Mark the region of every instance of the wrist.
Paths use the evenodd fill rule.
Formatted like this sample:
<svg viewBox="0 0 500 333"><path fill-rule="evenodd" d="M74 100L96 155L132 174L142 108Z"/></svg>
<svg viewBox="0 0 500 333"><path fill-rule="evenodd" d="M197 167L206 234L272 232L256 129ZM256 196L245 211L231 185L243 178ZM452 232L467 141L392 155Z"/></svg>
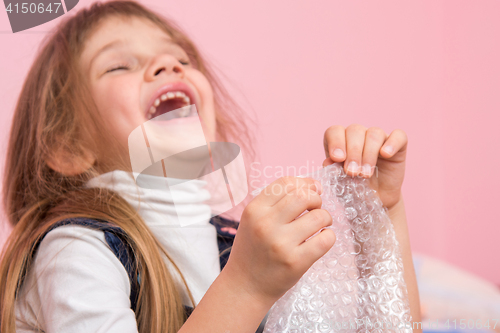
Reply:
<svg viewBox="0 0 500 333"><path fill-rule="evenodd" d="M238 293L241 298L253 303L256 308L262 309L266 309L266 313L270 308L275 303L276 299L264 295L255 288L245 277L240 274L241 270L237 268L232 266L229 261L228 261L224 268L221 272L219 276L224 282L228 289L237 293Z"/></svg>
<svg viewBox="0 0 500 333"><path fill-rule="evenodd" d="M398 201L389 207L386 207L388 212L389 216L392 216L399 213L404 210L404 203L402 193L400 193Z"/></svg>
<svg viewBox="0 0 500 333"><path fill-rule="evenodd" d="M272 304L269 304L248 292L242 278L243 276L226 265L212 284L192 313L180 329L179 333L197 332L197 333L220 332L249 333L256 331Z"/></svg>

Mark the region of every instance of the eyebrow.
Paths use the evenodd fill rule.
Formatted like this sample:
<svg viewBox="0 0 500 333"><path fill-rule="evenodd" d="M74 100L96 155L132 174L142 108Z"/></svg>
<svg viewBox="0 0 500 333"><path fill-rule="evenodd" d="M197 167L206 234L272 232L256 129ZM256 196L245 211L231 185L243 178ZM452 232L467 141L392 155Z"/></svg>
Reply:
<svg viewBox="0 0 500 333"><path fill-rule="evenodd" d="M105 45L97 51L93 58L91 60L89 65L89 69L91 69L93 63L98 56L107 51L118 45L126 44L125 43L125 41L121 39L117 40L115 40ZM169 38L164 37L160 39L162 40L162 41L172 45L175 46L182 48L176 43Z"/></svg>
<svg viewBox="0 0 500 333"><path fill-rule="evenodd" d="M125 44L123 40L116 40L114 41L109 43L105 45L97 51L93 58L91 60L89 65L89 69L93 68L92 67L93 62L103 53L117 45L121 44Z"/></svg>

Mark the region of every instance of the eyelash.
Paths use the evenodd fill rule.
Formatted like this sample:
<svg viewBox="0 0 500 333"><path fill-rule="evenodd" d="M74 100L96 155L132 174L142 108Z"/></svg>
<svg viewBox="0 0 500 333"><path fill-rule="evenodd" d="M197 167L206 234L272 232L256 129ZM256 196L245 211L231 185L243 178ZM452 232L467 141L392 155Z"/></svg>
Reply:
<svg viewBox="0 0 500 333"><path fill-rule="evenodd" d="M127 69L129 68L125 65L120 64L115 67L113 67L106 71L106 73L121 69ZM190 64L190 62L188 61L178 60L182 65L186 66Z"/></svg>
<svg viewBox="0 0 500 333"><path fill-rule="evenodd" d="M113 67L106 71L106 73L114 71L120 69L127 69L129 68L125 65L119 64L121 65L117 65L116 67Z"/></svg>

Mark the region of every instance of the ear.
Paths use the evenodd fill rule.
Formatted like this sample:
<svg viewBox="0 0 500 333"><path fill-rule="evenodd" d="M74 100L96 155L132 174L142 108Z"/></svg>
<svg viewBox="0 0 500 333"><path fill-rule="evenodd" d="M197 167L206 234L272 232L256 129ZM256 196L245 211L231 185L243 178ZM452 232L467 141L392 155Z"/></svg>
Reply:
<svg viewBox="0 0 500 333"><path fill-rule="evenodd" d="M89 151L85 149L83 154L79 155L69 152L65 149L61 148L54 153L46 159L46 162L49 167L55 171L67 176L75 176L84 172L90 168L94 164L96 159L94 155Z"/></svg>

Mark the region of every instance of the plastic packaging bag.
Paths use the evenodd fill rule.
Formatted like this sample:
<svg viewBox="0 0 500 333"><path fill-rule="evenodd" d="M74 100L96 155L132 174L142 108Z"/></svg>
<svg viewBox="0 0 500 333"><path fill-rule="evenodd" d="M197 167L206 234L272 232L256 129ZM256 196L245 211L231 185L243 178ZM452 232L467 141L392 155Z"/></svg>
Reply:
<svg viewBox="0 0 500 333"><path fill-rule="evenodd" d="M412 332L410 309L406 285L403 276L403 263L392 223L385 208L373 189L369 188L369 180L346 175L341 164L335 163L317 171L300 177L311 177L321 182L323 189L321 196L323 201L322 207L331 213L334 222L330 227L336 234L336 243L323 257L316 261L297 283L280 298L269 311L264 333L347 332L377 333L388 332ZM252 192L255 196L261 189Z"/></svg>

